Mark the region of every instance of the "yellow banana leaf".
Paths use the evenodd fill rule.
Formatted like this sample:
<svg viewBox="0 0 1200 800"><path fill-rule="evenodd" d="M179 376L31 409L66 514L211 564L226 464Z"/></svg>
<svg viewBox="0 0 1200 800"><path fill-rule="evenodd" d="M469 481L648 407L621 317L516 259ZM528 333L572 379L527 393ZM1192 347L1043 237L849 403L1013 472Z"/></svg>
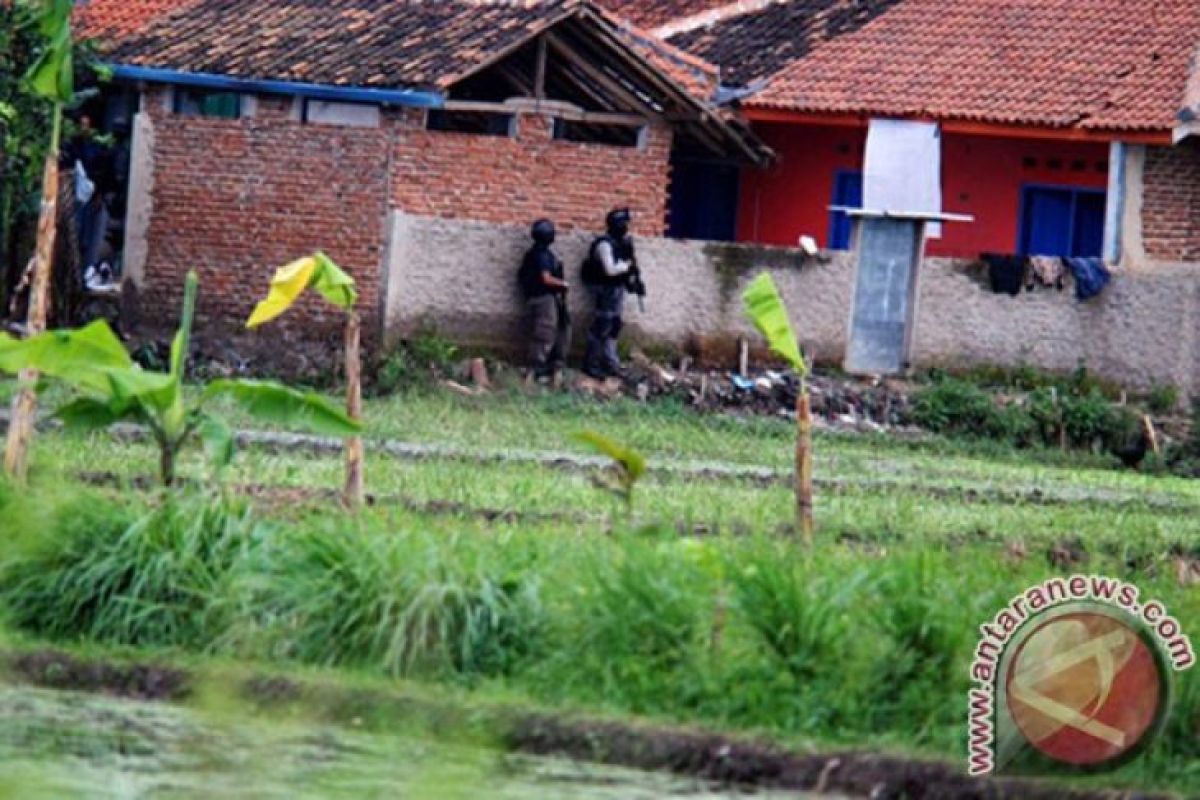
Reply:
<svg viewBox="0 0 1200 800"><path fill-rule="evenodd" d="M786 308L771 276L764 272L754 279L744 293L743 298L747 314L755 326L764 337L772 351L783 357L800 376L807 375L808 368L790 324Z"/></svg>
<svg viewBox="0 0 1200 800"><path fill-rule="evenodd" d="M312 288L332 304L346 310L350 310L358 299L354 280L322 252L312 256L300 259L279 269L273 278L267 298L258 304L247 323L248 328L256 328L282 315L292 306L307 289Z"/></svg>

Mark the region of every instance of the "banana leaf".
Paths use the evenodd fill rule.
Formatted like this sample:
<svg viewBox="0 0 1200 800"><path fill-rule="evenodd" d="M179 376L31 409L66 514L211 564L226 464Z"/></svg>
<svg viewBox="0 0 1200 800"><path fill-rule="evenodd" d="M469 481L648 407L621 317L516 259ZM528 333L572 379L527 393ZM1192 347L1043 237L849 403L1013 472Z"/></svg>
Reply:
<svg viewBox="0 0 1200 800"><path fill-rule="evenodd" d="M78 330L49 331L27 339L18 339L0 334L0 371L16 374L25 369L33 369L68 384L104 397L128 398L141 396L161 390L169 380L169 376L144 371L132 362L120 341L105 321L98 321Z"/></svg>
<svg viewBox="0 0 1200 800"><path fill-rule="evenodd" d="M298 260L278 270L272 280L267 298L258 304L247 322L247 328L256 328L280 316L293 306L307 289L313 289L330 303L344 310L350 310L357 301L357 292L354 280L323 253L318 253L313 256Z"/></svg>
<svg viewBox="0 0 1200 800"><path fill-rule="evenodd" d="M754 279L742 295L748 317L766 340L771 350L785 359L794 370L802 377L807 374L808 368L789 321L787 310L769 273L763 273Z"/></svg>
<svg viewBox="0 0 1200 800"><path fill-rule="evenodd" d="M635 483L645 474L647 467L646 459L638 452L618 442L593 431L583 431L573 435L576 440L587 445L596 452L609 458L619 465L626 476L630 484Z"/></svg>
<svg viewBox="0 0 1200 800"><path fill-rule="evenodd" d="M70 103L74 96L74 82L73 48L70 25L71 0L45 0L38 22L40 32L49 40L38 58L26 74L27 82L36 93L46 98L62 104Z"/></svg>
<svg viewBox="0 0 1200 800"><path fill-rule="evenodd" d="M207 387L204 394L205 400L222 395L229 396L240 404L248 413L265 422L306 430L316 434L340 437L355 436L361 432L362 424L351 419L343 411L315 393L303 393L274 382L243 380L216 380Z"/></svg>

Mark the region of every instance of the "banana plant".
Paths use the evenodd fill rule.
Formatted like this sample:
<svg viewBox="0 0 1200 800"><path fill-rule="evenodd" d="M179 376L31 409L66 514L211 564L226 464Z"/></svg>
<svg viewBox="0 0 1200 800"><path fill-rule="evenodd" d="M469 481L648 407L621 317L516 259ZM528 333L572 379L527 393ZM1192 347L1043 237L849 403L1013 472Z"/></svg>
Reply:
<svg viewBox="0 0 1200 800"><path fill-rule="evenodd" d="M22 340L0 334L0 371L15 373L33 369L78 391L79 396L55 412L68 428L101 429L125 420L146 426L160 450L160 477L165 486L174 484L179 453L196 436L217 466L226 466L234 455L234 437L227 423L204 406L218 396L229 396L257 419L324 435L347 436L359 433L361 425L316 394L298 392L278 383L244 380L217 380L207 385L196 400L189 402L184 391L184 376L199 286L195 271L186 278L182 318L171 348L169 372L146 371L137 366L106 322L100 320L78 330L51 331Z"/></svg>
<svg viewBox="0 0 1200 800"><path fill-rule="evenodd" d="M280 268L272 279L267 297L257 305L246 324L247 328L255 329L282 315L296 303L306 290L311 289L345 313L344 355L347 389L347 414L349 419L360 423L362 418L361 346L361 321L355 309L358 295L354 280L342 270L325 253L319 252ZM349 508L360 508L364 501L364 452L361 436L353 435L346 438L346 473L343 500Z"/></svg>
<svg viewBox="0 0 1200 800"><path fill-rule="evenodd" d="M638 452L627 446L593 431L581 431L572 438L584 444L597 453L610 459L612 466L610 471L602 477L593 479L597 486L614 494L623 500L627 515L632 513L634 491L637 484L646 473L647 467L646 459Z"/></svg>
<svg viewBox="0 0 1200 800"><path fill-rule="evenodd" d="M814 539L812 441L811 401L807 380L809 369L791 326L786 307L771 276L763 272L751 282L743 294L743 299L747 316L764 338L771 350L784 359L799 377L799 391L797 397L797 437L795 451L795 496L797 528L806 544L811 545Z"/></svg>
<svg viewBox="0 0 1200 800"><path fill-rule="evenodd" d="M27 0L22 0L35 8L34 20L44 41L42 52L25 76L25 84L33 94L44 98L53 104L49 147L44 161L41 202L38 223L34 266L27 313L27 330L30 335L37 335L45 330L48 311L52 261L55 246L59 173L58 156L61 142L63 107L74 99L74 76L73 45L70 21L73 4L72 0L41 0L35 5ZM19 481L25 478L29 445L33 437L37 403L36 384L39 376L33 369L21 372L19 389L13 400L5 451L5 468L8 474Z"/></svg>

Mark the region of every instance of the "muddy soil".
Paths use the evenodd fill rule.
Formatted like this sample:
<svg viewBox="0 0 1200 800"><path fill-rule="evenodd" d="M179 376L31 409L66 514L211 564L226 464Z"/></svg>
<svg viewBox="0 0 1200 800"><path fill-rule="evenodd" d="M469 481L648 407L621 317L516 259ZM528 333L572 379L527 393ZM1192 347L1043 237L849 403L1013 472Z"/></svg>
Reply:
<svg viewBox="0 0 1200 800"><path fill-rule="evenodd" d="M1116 795L1131 800L1170 800L1168 795L1068 789L1060 785L1026 780L969 779L955 765L861 752L801 754L766 743L703 732L545 714L517 714L505 709L465 709L402 697L393 693L299 682L276 676L261 676L242 681L238 692L246 704L264 711L299 706L337 722L361 725L364 719L396 724L405 719L418 721L428 729L492 731L511 752L536 756L553 756L648 771L661 772L747 789L831 792L876 800L1110 800ZM80 659L62 652L43 651L7 655L3 660L11 677L36 686L82 690L150 700L178 700L186 697L193 678L185 671L160 665L126 665Z"/></svg>

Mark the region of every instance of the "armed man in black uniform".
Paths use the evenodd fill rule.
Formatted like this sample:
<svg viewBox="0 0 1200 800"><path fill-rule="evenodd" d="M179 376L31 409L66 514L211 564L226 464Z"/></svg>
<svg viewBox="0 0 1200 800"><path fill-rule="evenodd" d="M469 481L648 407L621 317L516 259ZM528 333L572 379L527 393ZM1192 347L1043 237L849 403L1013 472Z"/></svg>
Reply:
<svg viewBox="0 0 1200 800"><path fill-rule="evenodd" d="M641 298L646 294L637 262L635 247L630 232L632 215L628 208L611 210L606 219L606 233L594 240L583 266L583 280L594 303L595 314L588 333L584 372L590 377L601 380L620 373L621 367L618 352L618 341L623 325L622 316L626 294L631 292Z"/></svg>
<svg viewBox="0 0 1200 800"><path fill-rule="evenodd" d="M531 234L534 244L526 253L519 274L519 282L525 298L531 326L529 357L535 378L556 378L561 374L570 345L571 325L567 301L569 285L565 278L563 264L551 249L556 237L554 222L541 218L532 225Z"/></svg>

